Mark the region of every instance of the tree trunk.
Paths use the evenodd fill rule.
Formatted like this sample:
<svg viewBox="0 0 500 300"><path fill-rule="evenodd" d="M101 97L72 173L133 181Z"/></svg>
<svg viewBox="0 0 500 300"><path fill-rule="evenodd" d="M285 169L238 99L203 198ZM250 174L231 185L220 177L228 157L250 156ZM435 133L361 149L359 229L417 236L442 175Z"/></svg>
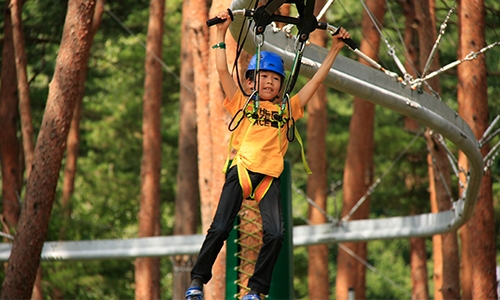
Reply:
<svg viewBox="0 0 500 300"><path fill-rule="evenodd" d="M342 216L346 216L355 205L364 195L373 181L373 154L374 144L373 139L374 117L374 104L355 97L354 102L354 109L349 130L349 137L344 175L344 194ZM348 299L348 291L350 287L354 288L356 299L365 299L366 271L365 267L345 251L340 249L337 259L338 271L336 285L336 300ZM380 37L372 21L365 12L363 16L362 27L364 38L359 49L373 59L377 59ZM372 0L365 2L374 18L382 23L386 7L383 0ZM350 219L365 219L369 217L369 196L353 214ZM344 245L356 253L360 257L366 260L366 243L344 243ZM361 63L368 64L368 63L360 59Z"/></svg>
<svg viewBox="0 0 500 300"><path fill-rule="evenodd" d="M196 22L196 18L203 20L207 18L208 7L205 2L201 3L193 0L187 0L183 2L181 49L181 67L180 76L181 80L180 95L179 153L179 166L177 176L177 193L175 201L175 214L174 235L181 235L195 234L199 223L199 207L198 202L199 198L198 173L197 157L198 153L196 117L196 98L194 80L195 75L193 61L194 49L193 32L203 32L204 23ZM191 281L190 274L193 258L187 255L181 255L173 258L174 270L174 284L173 299L182 299ZM201 27L192 28L195 24Z"/></svg>
<svg viewBox="0 0 500 300"><path fill-rule="evenodd" d="M410 240L410 260L412 291L412 299L428 300L428 281L427 260L425 238L413 237ZM403 0L402 3L405 19L404 43L408 52L406 56L405 67L409 74L414 77L417 75L416 68L418 64L418 52L417 54L418 45L416 35L415 5L413 0ZM416 134L420 126L418 122L408 117L405 117L405 129L412 133ZM413 177L419 175L413 174L406 174L407 178L406 182L415 182ZM415 213L419 213L420 203L415 203L412 208ZM423 157L418 157L419 161L424 161ZM409 191L414 187L407 186Z"/></svg>
<svg viewBox="0 0 500 300"><path fill-rule="evenodd" d="M17 79L14 75L16 71L10 11L8 8L9 3L7 1L4 13L4 31L2 55L2 62L0 92L0 129L0 156L1 168L2 190L2 215L8 226L2 230L8 233L17 226L20 212L20 196L22 181L21 182L22 167L20 161L20 148L19 141L17 137L18 105L17 90Z"/></svg>
<svg viewBox="0 0 500 300"><path fill-rule="evenodd" d="M451 232L433 236L434 272L434 279L435 283L434 296L435 299L460 299L458 245L456 232ZM451 180L449 167L446 153L439 141L427 129L425 136L429 152L428 159L428 164L430 185L429 189L431 193L431 211L436 212L445 211L451 209L452 205L451 198L447 191L451 190Z"/></svg>
<svg viewBox="0 0 500 300"><path fill-rule="evenodd" d="M427 271L426 264L427 260L427 256L425 244L425 239L423 238L413 237L415 238L410 238L410 245L411 249L410 256L411 278L412 286L412 299L416 299L423 300L428 299Z"/></svg>
<svg viewBox="0 0 500 300"><path fill-rule="evenodd" d="M21 12L24 1L22 0L12 0L10 5L11 9L12 27L15 54L17 81L21 122L23 143L26 171L26 178L29 178L32 166L34 146L34 137L31 114L30 101L30 95L27 77L27 60L25 52L24 36L23 33Z"/></svg>
<svg viewBox="0 0 500 300"><path fill-rule="evenodd" d="M62 191L61 204L64 220L64 224L61 228L59 238L63 241L66 237L66 228L69 227L69 221L72 213L70 199L74 190L74 181L76 173L80 134L79 132L83 98L85 93L84 85L88 71L88 59L83 68L81 80L83 81L81 85L82 88L76 100L75 109L73 117L68 135L65 166ZM104 11L104 0L97 0L92 23L92 29L89 35L89 43L92 44L94 36L100 26L102 19L102 15Z"/></svg>
<svg viewBox="0 0 500 300"><path fill-rule="evenodd" d="M458 244L456 232L447 233L433 236L434 270L435 287L434 294L434 299L456 299L460 297L458 250ZM451 209L453 197L448 191L451 191L451 176L446 151L439 141L437 136L432 135L429 128L424 136L427 142L428 153L428 163L430 187L431 199L431 212L438 212ZM430 9L434 7L433 0L427 1L415 1L415 8L420 50L420 62L421 72L429 56L435 41L437 37L435 20L430 17L436 14ZM440 82L438 76L428 82L434 91L440 93ZM439 62L438 53L431 63L430 72L439 69Z"/></svg>
<svg viewBox="0 0 500 300"><path fill-rule="evenodd" d="M462 238L462 253L467 253L462 258L463 265L469 267L463 269L464 274L463 278L471 281L471 285L465 281L463 285L463 299L497 299L496 282L496 260L494 214L492 195L491 173L489 169L484 174L473 216L461 229L463 233ZM486 62L484 55L479 55L475 60L464 63L458 66L458 112L471 128L478 140L482 136L488 126L488 107ZM461 58L473 51L477 51L485 46L485 9L484 0L477 1L463 0L458 2L459 28L459 38L458 57ZM460 152L459 157L459 164L467 171L468 165L465 156ZM489 146L485 145L480 149L483 156L489 151ZM465 182L464 174L461 174L460 179Z"/></svg>
<svg viewBox="0 0 500 300"><path fill-rule="evenodd" d="M161 163L161 134L160 130L162 90L162 66L159 60L162 58L163 33L165 8L165 0L151 0L146 45L145 74L143 105L143 155L141 165L141 193L139 217L139 237L149 237L159 235L160 213L160 185ZM160 257L142 257L135 260L135 282L136 286L135 299L139 300L154 299L160 299Z"/></svg>
<svg viewBox="0 0 500 300"><path fill-rule="evenodd" d="M17 82L20 108L24 154L26 169L26 178L29 178L32 166L34 147L34 135L31 115L29 86L27 78L27 63L22 22L22 7L25 1L21 0L12 0L11 3L12 33L14 44L16 68ZM32 299L36 300L43 299L41 283L41 271L38 270L33 291Z"/></svg>
<svg viewBox="0 0 500 300"><path fill-rule="evenodd" d="M59 53L56 62L54 77L50 84L47 104L34 154L33 167L27 183L26 196L19 222L16 238L13 243L11 255L2 288L1 299L26 299L31 297L32 290L40 260L40 255L47 232L49 221L67 136L75 105L75 100L80 89L83 63L89 55L90 45L88 38L95 6L95 1L75 1L69 2L67 15Z"/></svg>
<svg viewBox="0 0 500 300"><path fill-rule="evenodd" d="M227 154L227 149L229 141L229 134L226 129L229 121L229 115L222 106L222 102L225 96L222 91L218 77L214 66L215 62L214 52L209 51L209 46L216 43L215 28L212 27L208 41L204 35L199 41L199 56L194 59L195 68L204 68L205 79L198 79L198 69L196 69L195 82L200 80L208 89L200 92L204 94L203 99L197 94L197 106L198 128L199 177L201 194L201 214L203 232L207 231L213 218L225 177L222 171ZM209 284L205 286L205 300L221 299L225 297L225 269L226 251L223 247L212 269L213 276ZM231 2L227 0L213 1L209 13L211 17L219 12L228 8ZM226 39L228 59L230 64L234 61L236 44L229 34ZM204 23L206 18L197 20ZM197 32L196 35L202 35L202 32ZM198 63L204 64L198 67Z"/></svg>
<svg viewBox="0 0 500 300"><path fill-rule="evenodd" d="M307 106L307 155L312 174L308 176L307 185L307 196L326 212L327 205L328 187L326 165L326 145L327 123L327 102L326 87L322 84L311 99ZM310 299L329 299L330 290L328 266L328 245L322 244L308 247L308 290ZM313 206L309 205L308 217L312 225L325 223L327 219L325 215ZM311 42L321 47L325 47L327 43L325 31L316 30L311 33L310 38ZM315 10L314 14L318 15L322 8L325 4L325 0L320 0L315 3Z"/></svg>

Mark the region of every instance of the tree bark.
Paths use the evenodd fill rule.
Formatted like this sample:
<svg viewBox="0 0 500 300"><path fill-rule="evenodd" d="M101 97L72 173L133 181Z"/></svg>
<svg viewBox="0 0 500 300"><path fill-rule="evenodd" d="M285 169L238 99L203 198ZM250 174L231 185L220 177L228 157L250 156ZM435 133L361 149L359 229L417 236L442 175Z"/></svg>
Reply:
<svg viewBox="0 0 500 300"><path fill-rule="evenodd" d="M359 200L363 197L373 181L373 155L374 143L373 138L375 105L358 98L354 98L354 109L349 130L349 137L344 175L344 194L342 216L346 216ZM354 288L356 299L365 299L366 273L365 266L340 248L337 259L338 271L336 285L336 299L341 300L348 299L348 292L350 287ZM369 16L364 12L362 21L363 39L360 45L360 50L376 61L380 42L380 36ZM380 0L365 1L368 9L376 20L382 23L386 8L385 2ZM370 200L368 196L363 204L354 212L350 219L365 219L369 217L370 205ZM366 259L366 243L351 243L343 243L361 258ZM360 59L361 63L368 64L368 63Z"/></svg>
<svg viewBox="0 0 500 300"><path fill-rule="evenodd" d="M492 191L491 172L489 168L484 174L473 216L461 229L462 245L463 285L463 299L497 299L496 282L496 260L494 214ZM488 107L486 63L484 55L479 55L475 60L466 62L458 66L458 113L466 121L473 131L477 139L481 138L488 126ZM477 51L485 46L485 8L484 1L460 0L458 4L459 26L459 38L458 57L461 58L473 51ZM459 165L467 171L468 167L465 155L459 153ZM483 156L489 151L489 145L485 145L480 149ZM460 180L465 183L465 174L461 173Z"/></svg>
<svg viewBox="0 0 500 300"><path fill-rule="evenodd" d="M143 155L141 165L141 188L138 237L159 236L160 220L160 185L161 163L161 127L162 77L162 64L158 61L162 59L165 0L151 0L146 45L145 74L143 105ZM135 299L139 300L154 299L160 299L160 257L142 257L135 260L135 282L136 286Z"/></svg>
<svg viewBox="0 0 500 300"><path fill-rule="evenodd" d="M12 0L10 5L11 9L12 27L15 54L17 81L21 121L22 135L24 153L26 170L26 178L29 178L32 166L34 146L34 136L31 113L30 102L30 95L27 77L27 60L25 50L24 38L21 13L24 2L23 0Z"/></svg>
<svg viewBox="0 0 500 300"><path fill-rule="evenodd" d="M433 278L435 282L434 299L460 299L458 245L456 231L442 234L433 236L434 272ZM427 129L425 136L429 152L428 159L428 164L430 185L429 189L431 193L431 212L437 212L450 210L452 206L451 197L446 190L451 191L451 181L450 172L447 160L447 155L443 147L437 139Z"/></svg>
<svg viewBox="0 0 500 300"><path fill-rule="evenodd" d="M208 6L206 1L201 2L192 0L183 1L181 49L181 67L180 76L181 80L180 95L179 153L179 165L177 175L177 193L175 201L175 214L174 235L187 235L196 233L199 222L199 201L198 170L197 132L196 115L196 95L194 81L195 74L193 60L194 50L193 32L203 32L204 23L195 21L207 19ZM193 260L191 256L185 255L173 257L174 271L174 284L173 299L182 299L191 281L190 272ZM200 27L193 28L194 24Z"/></svg>
<svg viewBox="0 0 500 300"><path fill-rule="evenodd" d="M413 237L409 239L410 245L410 260L412 291L412 299L428 300L428 292L428 279L427 260L425 238L417 237ZM404 0L400 2L402 3L405 19L405 24L404 39L405 47L408 51L406 55L405 67L409 74L414 77L417 75L418 55L417 51L418 47L417 34L415 28L415 7L414 0ZM408 117L405 117L405 129L412 133L416 134L420 126L418 122ZM412 177L419 175L413 174L407 174L407 182L413 182L416 180ZM419 213L419 209L420 203L415 203L412 208L415 213ZM424 160L423 157L419 157L420 162ZM408 186L408 190L412 190L412 186Z"/></svg>
<svg viewBox="0 0 500 300"><path fill-rule="evenodd" d="M426 269L427 256L425 244L425 239L423 238L413 237L415 238L410 238L410 246L411 250L410 255L411 279L412 285L412 299L416 299L423 300L428 299L427 268Z"/></svg>
<svg viewBox="0 0 500 300"><path fill-rule="evenodd" d="M26 196L19 222L17 234L12 247L12 251L2 288L1 299L26 299L31 297L32 290L40 260L40 255L47 232L49 221L67 136L75 105L75 100L81 87L82 66L89 54L90 46L87 39L90 28L95 7L95 1L74 1L69 2L67 14L59 54L57 58L54 76L49 86L49 92L47 104L34 154L33 167L27 183Z"/></svg>
<svg viewBox="0 0 500 300"><path fill-rule="evenodd" d="M307 183L307 196L325 211L327 207L328 185L327 180L326 145L327 123L327 87L322 84L307 105L307 156L312 173L308 178ZM308 247L308 290L310 299L330 299L330 290L328 266L328 245L322 244ZM324 223L328 220L323 213L313 206L309 205L308 212L308 216L310 223L315 225ZM325 31L316 30L311 33L310 38L311 42L321 47L326 47L327 40ZM314 14L317 16L325 4L326 0L320 0L315 2L315 10ZM320 21L325 21L324 18Z"/></svg>
<svg viewBox="0 0 500 300"><path fill-rule="evenodd" d="M200 68L204 68L205 73L199 75L206 74L206 79L198 79L198 70L196 68L195 82L199 80L206 84L207 90L199 91L205 95L203 99L197 95L198 137L199 169L199 176L201 195L201 215L203 233L207 231L213 218L225 177L222 171L227 154L227 149L229 141L229 133L226 129L229 121L229 115L222 106L222 102L225 96L222 91L218 76L216 77L214 52L209 51L209 45L216 44L215 28L212 28L210 34L202 37L199 42L200 55L195 58L194 65L198 68L198 63L204 64ZM209 284L205 285L205 300L221 299L225 297L225 268L226 252L225 247L221 251L212 269L213 276ZM226 40L226 50L228 57L228 62L231 66L235 58L236 43L228 33ZM208 15L213 16L229 7L231 0L213 1ZM197 22L205 22L206 19L201 19ZM203 35L200 31L197 35Z"/></svg>
<svg viewBox="0 0 500 300"><path fill-rule="evenodd" d="M458 252L458 244L456 232L447 233L433 236L434 272L434 299L456 299L460 297ZM446 151L439 141L437 136L433 135L428 128L424 136L426 140L429 153L428 156L428 162L431 202L431 212L438 212L451 209L453 197L448 191L451 191L451 176ZM423 72L423 66L427 61L437 36L436 29L436 22L432 18L435 14L431 8L435 6L432 0L427 1L415 1L415 12L418 31L420 54L420 71ZM437 76L428 82L433 91L440 93L440 81ZM439 60L437 52L431 64L429 72L439 69Z"/></svg>
<svg viewBox="0 0 500 300"><path fill-rule="evenodd" d="M4 31L2 55L1 81L0 88L0 129L0 153L2 188L2 215L9 227L3 229L4 232L8 233L17 226L20 213L20 195L22 183L21 179L22 167L20 160L20 147L17 135L18 109L17 84L14 48L12 35L11 16L8 6L10 2L7 2L4 12Z"/></svg>
<svg viewBox="0 0 500 300"><path fill-rule="evenodd" d="M32 166L34 147L34 137L30 104L30 95L29 86L27 78L27 63L22 22L22 7L25 1L21 0L12 0L11 4L12 34L14 43L17 83L20 108L22 134L26 172L26 178L29 178ZM38 269L32 296L33 300L43 299L41 283L41 271Z"/></svg>
<svg viewBox="0 0 500 300"><path fill-rule="evenodd" d="M81 85L82 88L76 100L76 102L67 142L66 159L64 173L61 203L62 210L65 222L61 228L59 238L63 241L66 237L66 229L69 225L68 222L72 214L70 199L74 190L74 181L76 174L78 153L80 138L80 134L79 132L83 98L85 93L85 83L88 71L88 58L82 70L83 73L81 79L83 82ZM89 43L92 44L95 34L99 28L102 20L102 15L104 11L104 4L105 0L97 0L92 23L92 29L89 35Z"/></svg>

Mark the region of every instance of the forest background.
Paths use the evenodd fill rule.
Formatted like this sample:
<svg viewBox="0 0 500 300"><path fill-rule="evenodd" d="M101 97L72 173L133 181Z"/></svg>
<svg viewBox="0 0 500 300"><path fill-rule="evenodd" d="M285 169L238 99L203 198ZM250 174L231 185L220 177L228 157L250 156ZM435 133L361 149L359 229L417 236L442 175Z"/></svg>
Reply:
<svg viewBox="0 0 500 300"><path fill-rule="evenodd" d="M68 193L64 189L65 171L68 161L63 161L46 237L47 241L68 240L126 239L140 236L140 211L142 195L144 116L146 42L152 1L121 1L105 4L100 26L93 37L79 125L78 157L73 190ZM409 147L402 159L392 166L398 156L416 134L405 129L405 118L385 108L375 107L373 163L375 167L373 177L383 179L370 196L370 218L409 215L416 205L429 212L429 189L426 141L422 137ZM162 65L160 136L161 157L159 183L160 204L158 208L160 227L158 235L173 235L175 230L176 201L182 200L179 190L179 157L185 149L179 146L182 88L193 87L193 79L180 76L184 57L181 49L183 34L183 2L179 0L166 1L162 42ZM40 292L44 299L129 299L137 297L137 260L41 261ZM68 6L64 0L58 4L28 0L22 7L22 15L32 126L35 139L41 128L51 81L54 74ZM410 242L404 239L369 242L366 260L370 267L366 277L366 299L407 299L413 286L410 280ZM342 185L353 105L352 96L328 88L326 152L327 162L326 171L328 183L332 188L328 196L327 214L337 219L341 216L343 194ZM307 188L307 175L303 170L299 143L292 143L287 158L292 164L293 216L295 225L308 224L309 205L303 193ZM350 30L354 40L361 40L362 4L356 1L339 2L326 13L327 20ZM486 53L488 106L490 122L500 112L500 49L494 48ZM308 253L305 247L294 248L294 285L296 299L308 298ZM457 14L452 14L439 51L440 66L457 60L458 35ZM500 4L493 0L486 0L485 38L488 44L500 40ZM160 298L169 299L174 297L174 277L174 273L175 258L159 258ZM440 75L441 99L457 111L457 72L453 69ZM396 27L403 32L405 22L400 2L388 2L393 15L385 14L386 31L392 36L397 36ZM497 159L491 167L492 194L496 217L500 209L500 163ZM334 295L337 266L338 244L328 244L329 280ZM441 24L453 2L449 1L436 1L436 24ZM425 241L428 269L432 270L432 240L429 236ZM391 70L397 69L384 50L380 50L380 60ZM307 118L297 123L303 139L307 141ZM228 2L212 1L212 11L226 7ZM206 124L198 123L198 130L224 131L225 127L203 128ZM495 243L498 250L499 218L495 217ZM21 141L21 123L19 115L16 119L17 135ZM198 233L202 233L200 213L195 213ZM452 185L455 197L458 193L458 179L453 177ZM6 215L6 195L2 194L2 214ZM25 185L20 185L19 201L25 198ZM341 54L356 59L346 48ZM7 31L4 17L1 21L3 32ZM296 88L300 88L306 79L301 78ZM412 174L411 189L408 184L408 174ZM207 65L211 78L216 72ZM201 35L208 39L208 28ZM0 5L6 9L8 3L1 1ZM432 289L432 271L428 281ZM4 282L5 272L1 272L0 279ZM7 85L2 76L2 90ZM1 40L3 49L6 33ZM7 58L2 56L2 67ZM26 183L26 172L21 182ZM306 149L316 147L305 144Z"/></svg>

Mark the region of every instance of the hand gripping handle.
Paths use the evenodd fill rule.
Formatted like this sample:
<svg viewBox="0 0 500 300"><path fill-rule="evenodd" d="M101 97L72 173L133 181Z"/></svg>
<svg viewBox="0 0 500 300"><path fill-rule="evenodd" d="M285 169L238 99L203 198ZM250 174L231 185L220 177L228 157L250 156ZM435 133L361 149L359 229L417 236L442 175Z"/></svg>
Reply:
<svg viewBox="0 0 500 300"><path fill-rule="evenodd" d="M346 39L342 38L341 40L346 44L353 50L356 50L358 47L357 43L353 40L350 38ZM331 35L335 35L339 33L340 29L340 26L339 28Z"/></svg>
<svg viewBox="0 0 500 300"><path fill-rule="evenodd" d="M214 17L206 21L207 26L210 27L217 24L222 23L226 20L223 19L218 17ZM233 19L234 21L234 17L232 11L228 8L227 10L232 21Z"/></svg>

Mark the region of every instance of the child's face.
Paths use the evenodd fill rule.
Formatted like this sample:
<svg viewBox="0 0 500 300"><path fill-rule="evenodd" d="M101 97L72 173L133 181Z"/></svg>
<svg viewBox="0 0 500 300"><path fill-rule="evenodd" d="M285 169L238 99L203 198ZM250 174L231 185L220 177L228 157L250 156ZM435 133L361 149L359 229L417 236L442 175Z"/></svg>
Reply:
<svg viewBox="0 0 500 300"><path fill-rule="evenodd" d="M281 87L281 81L282 79L280 75L274 72L270 71L259 71L257 78L256 88L258 88L259 97L263 100L268 101L274 102L280 91ZM254 86L254 82L248 79L248 84L253 90Z"/></svg>

